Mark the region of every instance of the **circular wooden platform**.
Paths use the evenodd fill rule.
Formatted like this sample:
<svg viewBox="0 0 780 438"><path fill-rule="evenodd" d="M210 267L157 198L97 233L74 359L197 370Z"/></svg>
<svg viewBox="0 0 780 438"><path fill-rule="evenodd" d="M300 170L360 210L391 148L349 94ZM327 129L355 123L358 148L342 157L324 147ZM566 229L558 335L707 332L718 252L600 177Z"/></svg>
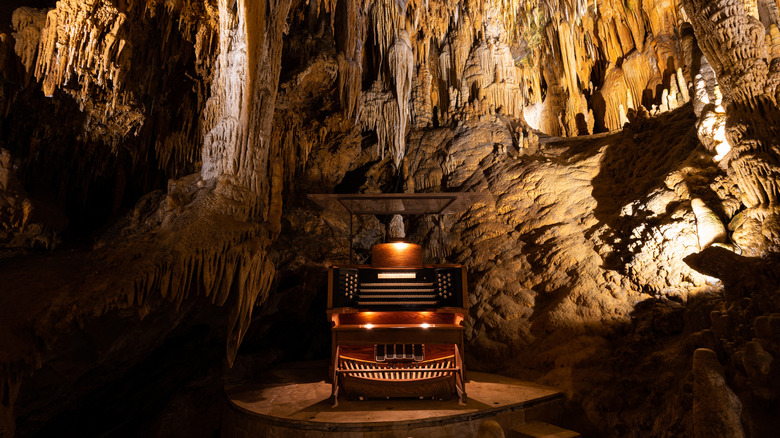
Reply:
<svg viewBox="0 0 780 438"><path fill-rule="evenodd" d="M531 420L553 420L560 415L564 395L555 389L492 374L468 371L466 389L469 397L465 405L460 405L457 399L447 400L394 399L351 401L340 399L338 407L333 407L330 384L326 382L327 368L315 363L281 367L249 381L225 386L229 409L223 417L222 437L384 437L475 436L480 423L485 420L497 421L506 432Z"/></svg>

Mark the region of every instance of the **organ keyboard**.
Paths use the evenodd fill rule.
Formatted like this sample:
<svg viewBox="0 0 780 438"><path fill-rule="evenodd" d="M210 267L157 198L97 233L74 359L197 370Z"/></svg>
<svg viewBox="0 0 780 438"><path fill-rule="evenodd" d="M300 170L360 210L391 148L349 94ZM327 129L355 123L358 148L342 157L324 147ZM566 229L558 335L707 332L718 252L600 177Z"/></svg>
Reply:
<svg viewBox="0 0 780 438"><path fill-rule="evenodd" d="M353 267L333 267L332 287L335 292L332 303L334 307L373 307L387 309L411 309L421 307L465 307L463 294L464 268L452 264L451 266L428 267L416 270L402 270L394 271Z"/></svg>

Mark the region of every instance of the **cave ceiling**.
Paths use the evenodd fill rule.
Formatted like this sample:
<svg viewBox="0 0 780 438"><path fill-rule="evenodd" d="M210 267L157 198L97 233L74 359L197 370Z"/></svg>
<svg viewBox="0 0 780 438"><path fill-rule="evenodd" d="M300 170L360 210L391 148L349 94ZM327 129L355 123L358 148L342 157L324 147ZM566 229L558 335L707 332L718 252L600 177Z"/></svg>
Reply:
<svg viewBox="0 0 780 438"><path fill-rule="evenodd" d="M349 242L349 215L315 209L305 194L476 191L489 194L460 214L407 218L408 237L423 246L428 261L466 265L472 293L466 331L470 367L526 374L562 388L607 435L634 436L625 425L641 425L655 437L664 431L730 434L736 427L758 437L769 422L760 407L780 397L778 355L777 255L780 251L780 131L780 2L769 0L376 0L59 0L16 0L0 5L0 277L5 285L0 293L0 436L13 435L25 386L79 330L108 315L156 321L162 334L183 323L197 305L222 308L227 362L232 365L245 338L268 338L266 322L307 313L301 306L316 308L325 266L345 261L350 243L360 259L385 235L386 217L357 217L353 242ZM656 383L649 399L604 408L627 385ZM730 381L706 380L718 367L707 353L692 353L699 346L716 352ZM736 404L711 406L695 400L734 396L748 414L733 416ZM651 421L645 404L659 412L677 405L694 407ZM687 379L657 371L658 367L688 369ZM618 385L609 392L602 385L617 375ZM112 347L95 342L98 353Z"/></svg>

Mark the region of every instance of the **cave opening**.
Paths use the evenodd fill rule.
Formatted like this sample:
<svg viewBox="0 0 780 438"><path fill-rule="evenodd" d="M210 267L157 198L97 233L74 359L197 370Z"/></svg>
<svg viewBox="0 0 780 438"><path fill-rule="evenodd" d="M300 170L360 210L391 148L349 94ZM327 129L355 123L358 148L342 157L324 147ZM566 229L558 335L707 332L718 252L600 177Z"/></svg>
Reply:
<svg viewBox="0 0 780 438"><path fill-rule="evenodd" d="M364 185L368 179L367 172L377 163L373 162L371 163L367 163L355 169L348 171L347 172L339 183L333 189L334 193L357 193Z"/></svg>

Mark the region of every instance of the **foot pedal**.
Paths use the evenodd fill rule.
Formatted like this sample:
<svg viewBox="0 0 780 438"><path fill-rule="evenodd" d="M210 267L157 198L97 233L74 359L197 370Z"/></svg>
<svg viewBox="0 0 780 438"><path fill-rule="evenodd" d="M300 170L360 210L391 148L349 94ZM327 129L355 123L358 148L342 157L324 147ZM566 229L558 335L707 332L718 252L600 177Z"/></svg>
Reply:
<svg viewBox="0 0 780 438"><path fill-rule="evenodd" d="M424 355L423 344L414 344L413 347L413 359L416 361L423 361L424 359Z"/></svg>
<svg viewBox="0 0 780 438"><path fill-rule="evenodd" d="M384 362L386 359L386 352L385 345L383 344L377 344L373 347L375 347L375 360L378 362Z"/></svg>

